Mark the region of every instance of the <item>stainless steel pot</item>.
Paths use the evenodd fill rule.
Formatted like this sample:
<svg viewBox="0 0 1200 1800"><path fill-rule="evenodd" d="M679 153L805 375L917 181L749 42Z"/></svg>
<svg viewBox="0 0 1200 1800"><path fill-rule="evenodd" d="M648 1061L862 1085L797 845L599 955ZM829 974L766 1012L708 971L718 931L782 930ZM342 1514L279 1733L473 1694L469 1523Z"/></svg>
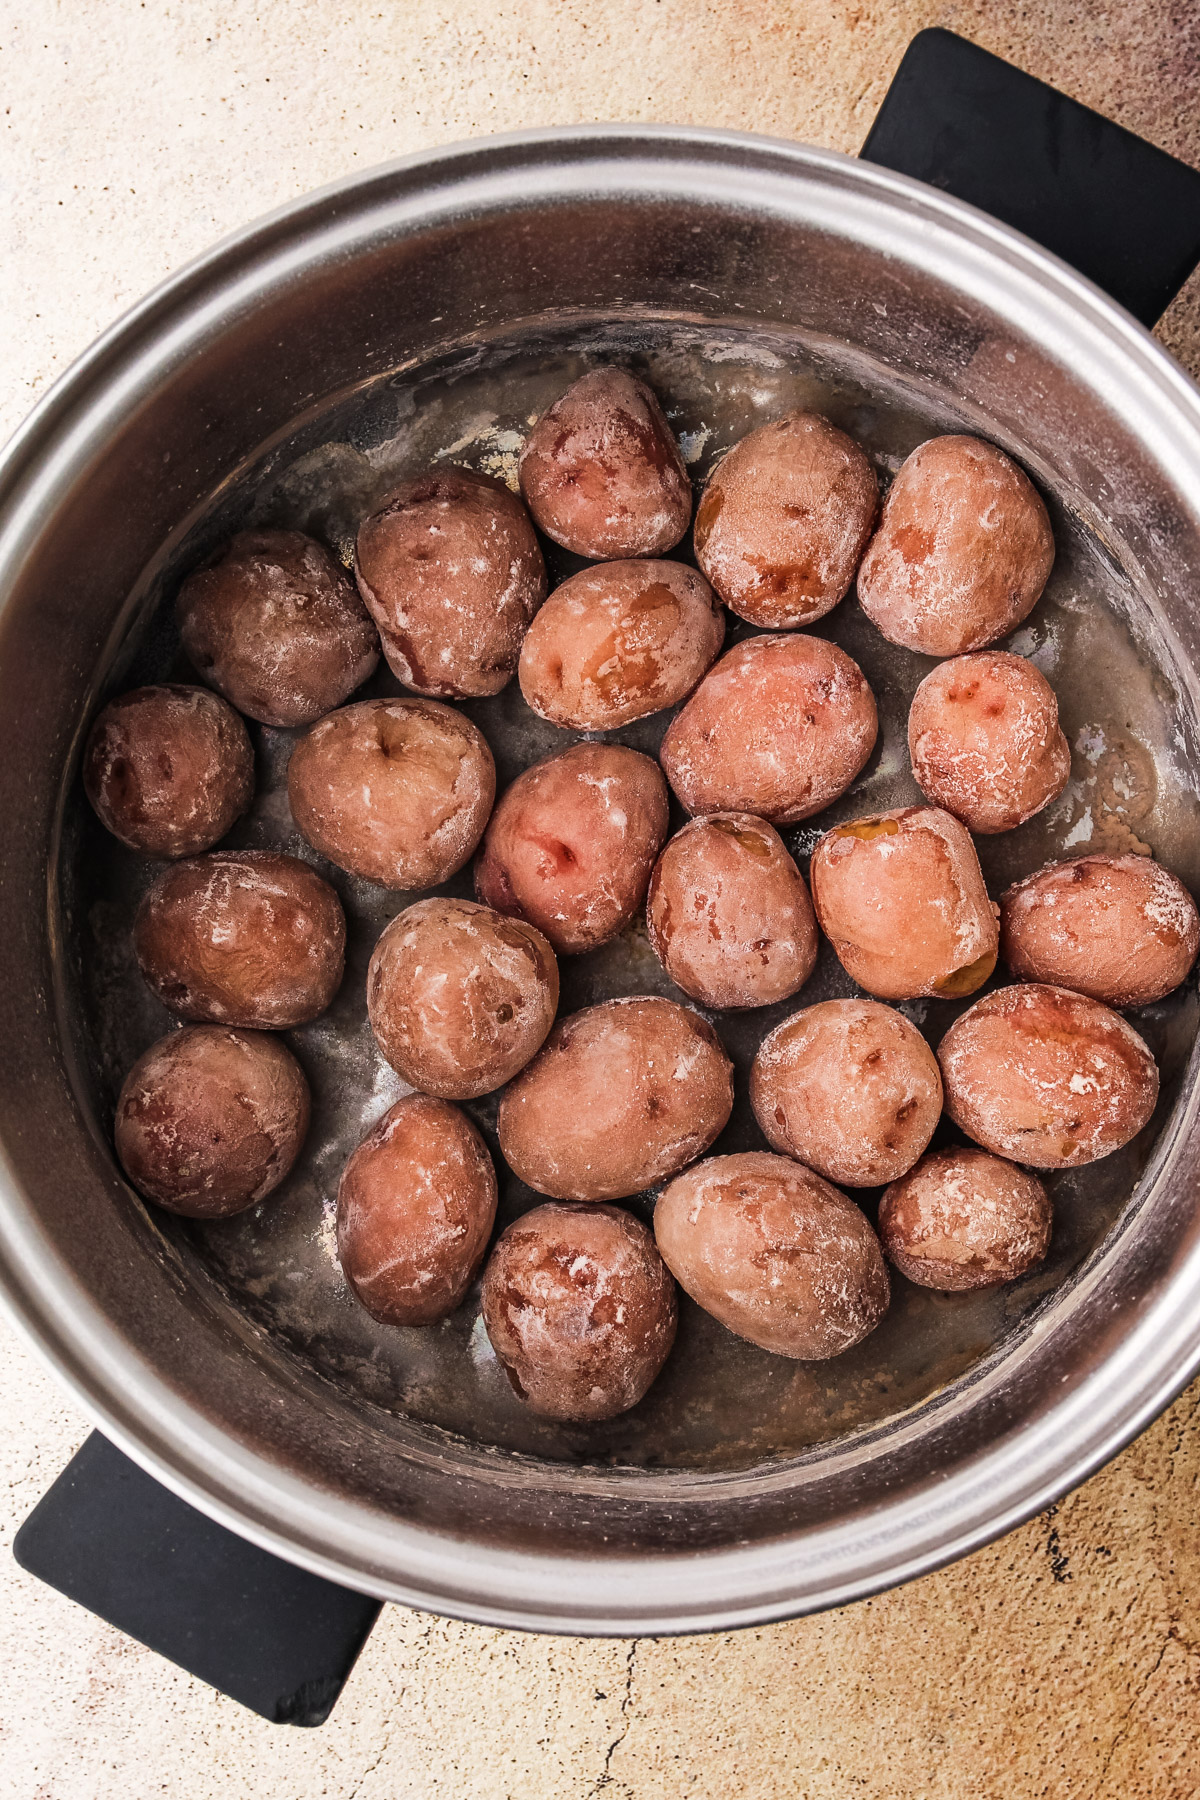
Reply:
<svg viewBox="0 0 1200 1800"><path fill-rule="evenodd" d="M59 889L61 825L81 730L149 592L147 573L221 507L241 471L323 439L322 421L369 386L524 333L670 325L802 345L934 415L1012 445L1091 545L1168 693L1180 755L1196 765L1200 654L1200 393L1142 329L1072 270L973 210L866 163L737 134L597 128L472 143L350 179L245 231L159 289L77 363L10 445L0 471L0 711L8 731L0 794L7 833L0 890L0 979L5 997L0 1278L11 1311L103 1430L173 1490L279 1555L374 1594L494 1624L600 1633L679 1631L751 1623L844 1602L935 1567L1001 1533L1086 1476L1147 1423L1200 1366L1200 1220L1197 1216L1198 1099L1194 1054L1130 1201L1099 1247L970 1372L906 1413L782 1462L712 1471L586 1466L505 1453L429 1431L358 1403L255 1328L155 1225L123 1184L73 1064L68 946L75 928Z"/></svg>

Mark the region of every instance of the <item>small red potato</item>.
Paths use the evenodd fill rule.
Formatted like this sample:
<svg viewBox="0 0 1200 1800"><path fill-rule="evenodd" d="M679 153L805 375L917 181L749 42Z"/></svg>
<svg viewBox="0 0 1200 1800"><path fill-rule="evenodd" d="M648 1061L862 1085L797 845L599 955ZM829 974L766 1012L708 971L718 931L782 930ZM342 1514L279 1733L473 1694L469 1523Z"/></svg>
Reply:
<svg viewBox="0 0 1200 1800"><path fill-rule="evenodd" d="M749 433L721 460L709 479L697 511L694 540L698 563L720 596L733 611L751 623L774 630L806 625L830 611L847 593L871 533L879 508L878 484L870 462L858 444L820 415L798 410Z"/></svg>
<svg viewBox="0 0 1200 1800"><path fill-rule="evenodd" d="M482 1138L465 1114L443 1100L416 1093L399 1101L381 1118L347 1160L338 1189L336 1233L340 1264L356 1297L373 1317L387 1325L422 1326L438 1322L458 1308L483 1260L495 1217L498 1189L493 1166Z"/></svg>
<svg viewBox="0 0 1200 1800"><path fill-rule="evenodd" d="M1041 1182L1023 1168L973 1147L946 1149L924 1157L910 1172L887 1188L879 1209L879 1231L887 1258L910 1280L923 1287L949 1292L988 1288L1018 1279L1043 1260L1049 1246L1052 1222L1051 1202Z"/></svg>
<svg viewBox="0 0 1200 1800"><path fill-rule="evenodd" d="M664 1261L690 1297L735 1334L775 1354L803 1360L823 1360L846 1351L866 1337L886 1312L891 1294L880 1245L866 1217L853 1202L814 1173L787 1158L763 1151L710 1158L676 1178L663 1192L654 1211L655 1238Z"/></svg>
<svg viewBox="0 0 1200 1800"><path fill-rule="evenodd" d="M937 666L918 687L909 714L908 739L914 777L928 800L954 814L975 834L992 834L1011 830L1036 814L1063 790L1070 774L1070 747L1058 723L1058 704L1053 690L1031 661L995 650L954 658Z"/></svg>
<svg viewBox="0 0 1200 1800"><path fill-rule="evenodd" d="M166 684L135 689L108 703L94 723L83 756L83 781L88 798L103 825L126 846L151 856L170 859L198 854L218 842L250 807L254 793L254 757L249 737L239 714L215 694L198 687Z"/></svg>

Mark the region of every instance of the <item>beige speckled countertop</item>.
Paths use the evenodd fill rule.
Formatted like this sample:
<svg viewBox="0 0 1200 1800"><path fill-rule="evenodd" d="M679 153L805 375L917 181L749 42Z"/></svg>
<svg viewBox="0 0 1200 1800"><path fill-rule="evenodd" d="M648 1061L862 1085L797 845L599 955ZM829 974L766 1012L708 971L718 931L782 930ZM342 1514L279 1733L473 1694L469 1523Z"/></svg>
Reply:
<svg viewBox="0 0 1200 1800"><path fill-rule="evenodd" d="M1058 1508L959 1566L852 1609L761 1630L700 1639L593 1642L506 1634L387 1609L327 1727L312 1733L268 1726L21 1575L6 1553L12 1533L88 1431L26 1349L5 1334L0 1372L0 1795L5 1800L232 1800L542 1800L607 1795L613 1800L902 1800L1190 1800L1200 1788L1196 1714L1200 1685L1199 1384L1115 1463ZM469 135L578 120L639 120L735 126L857 150L907 41L923 25L946 24L1022 65L1179 155L1200 164L1200 10L1193 0L1045 0L1036 5L954 0L398 0L0 0L0 194L6 223L0 269L0 436L121 308L226 231L350 168ZM1161 329L1176 355L1200 369L1200 284L1194 282Z"/></svg>

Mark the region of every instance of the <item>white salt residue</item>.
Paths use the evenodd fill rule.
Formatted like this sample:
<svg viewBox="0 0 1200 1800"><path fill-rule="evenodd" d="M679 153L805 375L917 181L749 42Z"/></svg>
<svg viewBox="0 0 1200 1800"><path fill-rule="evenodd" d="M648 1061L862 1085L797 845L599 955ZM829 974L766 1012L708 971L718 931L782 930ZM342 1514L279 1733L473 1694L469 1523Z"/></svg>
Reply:
<svg viewBox="0 0 1200 1800"><path fill-rule="evenodd" d="M496 1362L496 1355L487 1333L482 1313L477 1318L470 1334L467 1347L472 1361L479 1367Z"/></svg>
<svg viewBox="0 0 1200 1800"><path fill-rule="evenodd" d="M696 462L702 454L712 434L712 427L703 426L694 431L681 433L678 440L685 463L690 464Z"/></svg>
<svg viewBox="0 0 1200 1800"><path fill-rule="evenodd" d="M364 1099L361 1109L361 1118L364 1130L368 1130L384 1113L400 1099L414 1092L382 1057L378 1056L375 1061L371 1091Z"/></svg>
<svg viewBox="0 0 1200 1800"><path fill-rule="evenodd" d="M1075 748L1084 759L1091 764L1096 764L1108 748L1107 740L1102 727L1090 725L1081 728L1076 737Z"/></svg>
<svg viewBox="0 0 1200 1800"><path fill-rule="evenodd" d="M1094 824L1092 813L1089 807L1081 816L1068 834L1062 839L1062 849L1070 849L1089 842L1093 836Z"/></svg>

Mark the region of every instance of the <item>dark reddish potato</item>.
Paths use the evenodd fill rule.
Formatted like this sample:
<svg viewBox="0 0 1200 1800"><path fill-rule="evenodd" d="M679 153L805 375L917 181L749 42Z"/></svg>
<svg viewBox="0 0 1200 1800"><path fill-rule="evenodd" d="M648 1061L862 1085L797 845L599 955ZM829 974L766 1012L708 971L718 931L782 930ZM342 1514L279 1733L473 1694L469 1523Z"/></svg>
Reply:
<svg viewBox="0 0 1200 1800"><path fill-rule="evenodd" d="M673 981L693 999L712 1008L748 1008L770 1004L796 992L810 976L817 958L818 936L811 901L802 876L778 834L764 821L746 813L718 813L695 819L668 841L651 877L647 909L650 943Z"/></svg>
<svg viewBox="0 0 1200 1800"><path fill-rule="evenodd" d="M463 899L431 898L409 907L391 921L377 941L367 972L367 1002L372 1031L386 1060L411 1086L447 1099L469 1099L496 1089L522 1069L541 1046L551 1028L558 1002L559 983L556 957L544 937L525 921L503 917L488 908Z"/></svg>
<svg viewBox="0 0 1200 1800"><path fill-rule="evenodd" d="M1159 1083L1156 1062L1139 1034L1118 1014L1095 1001L1057 987L1031 984L1005 987L981 999L953 1024L938 1046L948 1115L969 1137L998 1154L1043 1170L1075 1167L1095 1161L1123 1147L1143 1129L1154 1111Z"/></svg>
<svg viewBox="0 0 1200 1800"><path fill-rule="evenodd" d="M1057 699L1051 686L1030 661L1001 651L986 651L944 661L918 686L909 714L908 739L914 777L928 799L952 813L976 834L992 834L1013 829L1038 812L1063 790L1070 773L1070 747L1059 725Z"/></svg>
<svg viewBox="0 0 1200 1800"><path fill-rule="evenodd" d="M533 622L521 648L519 676L523 696L536 713L558 725L585 730L609 730L676 704L690 693L719 652L724 636L724 616L705 579L685 564L637 559L607 563L583 570L559 586Z"/></svg>
<svg viewBox="0 0 1200 1800"><path fill-rule="evenodd" d="M866 763L876 739L878 724L874 697L858 665L838 647L815 637L798 634L756 636L736 645L720 659L670 725L661 745L660 759L672 788L690 814L744 810L777 824L795 823L817 812L846 791Z"/></svg>
<svg viewBox="0 0 1200 1800"><path fill-rule="evenodd" d="M289 801L294 820L307 841L341 868L385 887L406 890L439 885L464 865L476 847L490 813L495 791L495 767L489 747L478 729L458 711L434 701L410 699L374 699L340 709L321 721L295 746L288 769Z"/></svg>
<svg viewBox="0 0 1200 1800"><path fill-rule="evenodd" d="M478 696L499 693L515 672L523 635L548 591L545 567L532 524L521 501L499 482L466 470L448 466L400 486L359 529L354 563L360 592L379 630L387 663L403 685L429 696Z"/></svg>
<svg viewBox="0 0 1200 1800"><path fill-rule="evenodd" d="M677 1322L676 1291L647 1227L631 1215L613 1207L546 1204L523 1215L499 1238L483 1276L482 1311L489 1338L516 1392L537 1415L569 1421L594 1421L613 1417L638 1403L659 1373L674 1341Z"/></svg>
<svg viewBox="0 0 1200 1800"><path fill-rule="evenodd" d="M579 1011L559 1023L540 1052L507 1088L500 1103L498 1129L501 1151L518 1176L536 1190L556 1198L583 1201L609 1200L632 1195L674 1174L708 1148L730 1118L733 1096L732 1067L714 1030L700 1015L663 997L637 997L610 1001Z"/></svg>
<svg viewBox="0 0 1200 1800"><path fill-rule="evenodd" d="M524 771L501 796L487 829L474 872L478 899L502 914L523 918L540 930L559 954L590 950L618 935L643 902L654 862L668 830L668 799L664 778L651 758L619 745L581 743Z"/></svg>
<svg viewBox="0 0 1200 1800"><path fill-rule="evenodd" d="M142 974L162 1004L186 1019L264 1029L285 1029L313 1020L328 1007L339 987L344 969L345 919L336 893L307 863L286 854L220 851L176 864L159 876L145 894L135 918L134 943Z"/></svg>
<svg viewBox="0 0 1200 1800"><path fill-rule="evenodd" d="M1095 855L1048 865L1001 895L1001 955L1017 978L1068 988L1115 1007L1137 1007L1162 999L1188 976L1200 945L1200 919L1190 893L1174 875L1143 855Z"/></svg>
<svg viewBox="0 0 1200 1800"><path fill-rule="evenodd" d="M373 673L379 659L379 637L345 570L321 544L294 531L254 531L238 534L216 562L187 578L179 593L177 613L184 649L197 670L243 714L274 727L307 725L342 702Z"/></svg>
<svg viewBox="0 0 1200 1800"><path fill-rule="evenodd" d="M787 1158L761 1151L711 1158L682 1174L664 1190L655 1208L655 1236L662 1258L686 1292L733 1333L775 1354L806 1360L823 1360L846 1351L866 1337L887 1310L891 1290L876 1234L857 1205L817 1175Z"/></svg>
<svg viewBox="0 0 1200 1800"><path fill-rule="evenodd" d="M83 756L83 779L88 798L104 826L128 847L148 855L170 859L197 854L219 841L251 804L254 791L254 754L241 717L215 694L198 687L171 684L138 688L107 704L94 723Z"/></svg>
<svg viewBox="0 0 1200 1800"><path fill-rule="evenodd" d="M867 456L853 440L818 414L799 411L750 432L722 459L709 479L697 510L694 539L698 563L722 599L744 620L773 630L808 624L831 610L847 593L870 536L879 508L878 484Z"/></svg>
<svg viewBox="0 0 1200 1800"><path fill-rule="evenodd" d="M138 1060L126 1078L117 1103L114 1133L117 1155L131 1183L149 1199L175 1213L197 1218L221 1218L243 1211L278 1187L294 1164L308 1128L310 1105L308 1085L298 1062L280 1040L268 1034L204 1025L188 1026L157 1041Z"/></svg>
<svg viewBox="0 0 1200 1800"><path fill-rule="evenodd" d="M653 392L641 382L616 367L594 369L571 386L534 426L522 451L519 470L522 493L537 524L553 540L580 555L599 560L662 555L682 538L691 516L692 489L680 450Z"/></svg>
<svg viewBox="0 0 1200 1800"><path fill-rule="evenodd" d="M809 869L817 918L849 976L868 992L890 1000L927 996L956 997L973 993L994 971L998 948L996 908L990 903L972 840L960 821L939 808L902 808L837 826L819 841Z"/></svg>
<svg viewBox="0 0 1200 1800"><path fill-rule="evenodd" d="M388 1325L419 1326L435 1323L457 1309L482 1262L495 1218L498 1185L485 1143L465 1114L443 1100L418 1094L402 1099L383 1115L346 1162L337 1195L337 1248L343 1271L358 1300L373 1317Z"/></svg>
<svg viewBox="0 0 1200 1800"><path fill-rule="evenodd" d="M882 519L858 573L858 595L864 610L889 642L941 658L983 648L1007 634L1031 611L1043 590L1054 560L1054 539L1045 505L1025 474L996 446L970 436L948 435L930 439L906 458L886 498Z"/></svg>
<svg viewBox="0 0 1200 1800"><path fill-rule="evenodd" d="M936 1058L917 1029L896 1010L873 1001L847 999L824 1002L796 1013L764 1037L752 1066L750 1092L756 1118L773 1149L805 1163L826 1178L848 1186L877 1186L896 1179L914 1164L931 1139L942 1110L942 1084Z"/></svg>
<svg viewBox="0 0 1200 1800"><path fill-rule="evenodd" d="M923 1158L905 1177L889 1186L879 1208L879 1231L887 1257L908 1279L921 1286L947 1292L993 1287L1019 1278L1044 1259L1050 1240L1053 1210L1041 1181L1015 1164L972 1147L945 1149Z"/></svg>

